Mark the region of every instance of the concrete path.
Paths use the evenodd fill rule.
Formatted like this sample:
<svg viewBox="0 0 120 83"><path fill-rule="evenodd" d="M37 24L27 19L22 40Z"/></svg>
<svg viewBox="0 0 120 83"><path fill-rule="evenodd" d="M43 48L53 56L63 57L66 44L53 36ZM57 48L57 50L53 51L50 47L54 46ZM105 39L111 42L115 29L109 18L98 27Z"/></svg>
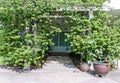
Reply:
<svg viewBox="0 0 120 83"><path fill-rule="evenodd" d="M71 57L65 56L49 56L46 61L47 62L43 65L43 69L39 69L38 71L45 72L54 72L52 71L57 72L77 72L80 70L75 67L77 66L75 66L70 58Z"/></svg>
<svg viewBox="0 0 120 83"><path fill-rule="evenodd" d="M70 58L66 56L51 56L49 57L48 57L47 61L44 65L42 69L33 70L27 73L22 73L24 72L20 73L18 70L18 72L10 70L4 69L0 69L0 83L120 83L120 73L119 69L118 71L112 71L105 77L104 78L94 77L94 75L79 71L73 64Z"/></svg>

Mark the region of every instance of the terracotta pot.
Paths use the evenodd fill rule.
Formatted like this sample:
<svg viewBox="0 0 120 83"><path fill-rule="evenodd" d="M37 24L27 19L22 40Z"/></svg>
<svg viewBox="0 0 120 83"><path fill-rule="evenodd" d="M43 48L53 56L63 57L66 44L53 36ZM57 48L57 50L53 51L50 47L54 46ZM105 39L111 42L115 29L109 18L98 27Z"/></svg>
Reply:
<svg viewBox="0 0 120 83"><path fill-rule="evenodd" d="M93 66L95 71L97 75L102 76L107 76L105 75L109 72L110 68L110 65L107 63L97 64L99 63L93 63Z"/></svg>

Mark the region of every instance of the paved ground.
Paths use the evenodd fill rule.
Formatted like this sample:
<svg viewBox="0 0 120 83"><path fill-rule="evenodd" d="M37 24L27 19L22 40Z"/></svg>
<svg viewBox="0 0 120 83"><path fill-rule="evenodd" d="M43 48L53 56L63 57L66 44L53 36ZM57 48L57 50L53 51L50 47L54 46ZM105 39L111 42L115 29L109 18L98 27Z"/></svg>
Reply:
<svg viewBox="0 0 120 83"><path fill-rule="evenodd" d="M8 70L4 69L0 69L0 83L120 83L120 70L113 71L109 72L109 74L105 77L101 78L97 77L94 77L94 75L79 71L73 64L69 57L63 56L64 57L58 56L54 56L56 57L50 56L52 57L48 57L47 61L43 67L42 69L33 70L29 72L24 73L19 71L15 72L17 71Z"/></svg>

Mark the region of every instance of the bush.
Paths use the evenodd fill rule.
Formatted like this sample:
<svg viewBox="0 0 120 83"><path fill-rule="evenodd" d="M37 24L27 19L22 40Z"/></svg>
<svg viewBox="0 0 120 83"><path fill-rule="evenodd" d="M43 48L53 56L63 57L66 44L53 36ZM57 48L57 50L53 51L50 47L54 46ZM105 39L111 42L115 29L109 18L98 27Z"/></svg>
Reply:
<svg viewBox="0 0 120 83"><path fill-rule="evenodd" d="M2 3L0 7L0 19L1 25L0 29L1 33L1 40L0 38L1 43L0 46L1 56L3 56L5 60L4 61L5 64L15 66L19 66L23 67L27 65L32 65L41 66L41 65L44 61L45 50L46 51L48 50L48 46L53 46L54 44L52 40L53 36L57 33L61 31L60 28L53 24L52 20L49 18L42 18L41 15L44 15L49 14L49 7L46 7L46 4L38 5L35 4L40 4L40 1L30 1L32 0L27 1L21 0L23 1L15 0L13 1L4 1L0 2ZM41 51L41 53L37 53L40 51ZM52 6L51 9L52 11Z"/></svg>
<svg viewBox="0 0 120 83"><path fill-rule="evenodd" d="M82 59L85 59L87 61L91 61L95 62L101 60L99 61L103 60L109 62L113 62L111 61L119 57L120 51L120 34L119 19L115 18L110 15L106 13L101 11L97 11L93 18L91 19L86 18L88 17L83 18L77 16L77 17L71 19L71 21L67 21L71 24L71 27L70 32L66 34L67 36L67 41L70 41L70 52L75 52L75 53L80 55Z"/></svg>

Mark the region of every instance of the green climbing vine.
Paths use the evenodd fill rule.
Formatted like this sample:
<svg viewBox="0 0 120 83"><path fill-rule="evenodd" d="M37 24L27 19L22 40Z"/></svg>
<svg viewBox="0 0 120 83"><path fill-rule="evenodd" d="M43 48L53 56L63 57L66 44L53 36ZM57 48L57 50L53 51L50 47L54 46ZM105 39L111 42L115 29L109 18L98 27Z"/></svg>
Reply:
<svg viewBox="0 0 120 83"><path fill-rule="evenodd" d="M55 14L59 15L60 12L58 11L63 11L62 12L61 16L65 16L70 15L76 17L74 18L69 18L72 23L70 25L68 22L70 29L70 35L68 35L68 41L70 37L69 36L73 35L73 37L76 36L76 38L73 38L73 41L77 40L75 39L79 40L77 44L73 44L74 42L70 44L72 48L73 47L76 47L74 46L79 45L79 42L82 41L83 43L83 40L78 39L81 38L75 31L81 32L82 31L91 30L92 28L91 29L91 21L88 19L83 20L81 21L78 16L79 15L75 15L75 13L78 14L76 11L72 11L72 8L70 7L84 6L86 7L93 6L97 7L98 6L100 7L106 1L110 1L108 0L91 0L93 1L87 0L41 0L0 0L0 34L1 32L0 39L1 43L0 44L0 56L3 56L4 58L4 63L8 65L18 66L22 66L23 67L27 65L32 65L41 66L41 65L44 61L44 57L45 53L49 48L49 46L53 46L54 44L53 39L52 39L55 34L60 32L62 31L60 26L54 23L53 19L52 19L48 16L52 15L56 15ZM81 24L83 25L81 26L77 26ZM71 8L71 10L69 10L67 9ZM75 52L79 50L74 50ZM81 16L82 18L84 17L82 16ZM83 37L84 38L87 36Z"/></svg>
<svg viewBox="0 0 120 83"><path fill-rule="evenodd" d="M43 5L37 5L39 1L36 0L36 2L32 1L20 0L14 0L12 1L3 1L4 4L2 5L0 13L2 14L0 15L1 21L1 47L0 45L1 56L4 56L4 60L5 64L10 65L17 66L21 66L23 67L27 65L32 65L41 66L41 65L44 61L44 56L46 51L49 49L48 46L54 45L52 38L55 34L61 31L59 27L56 27L56 25L53 25L53 23L51 19L47 18L42 18L41 15L44 15L49 14L48 10L50 9Z"/></svg>
<svg viewBox="0 0 120 83"><path fill-rule="evenodd" d="M70 29L69 33L65 34L67 35L67 37L66 41L70 41L70 47L69 51L79 55L80 57L81 55L81 59L87 62L90 61L96 61L103 60L103 59L108 62L110 62L115 59L119 57L120 51L120 33L119 18L114 17L107 13L102 11L97 11L94 13L94 17L91 19L85 16L86 17L77 16L73 18L69 19L66 19L66 23L70 24Z"/></svg>

